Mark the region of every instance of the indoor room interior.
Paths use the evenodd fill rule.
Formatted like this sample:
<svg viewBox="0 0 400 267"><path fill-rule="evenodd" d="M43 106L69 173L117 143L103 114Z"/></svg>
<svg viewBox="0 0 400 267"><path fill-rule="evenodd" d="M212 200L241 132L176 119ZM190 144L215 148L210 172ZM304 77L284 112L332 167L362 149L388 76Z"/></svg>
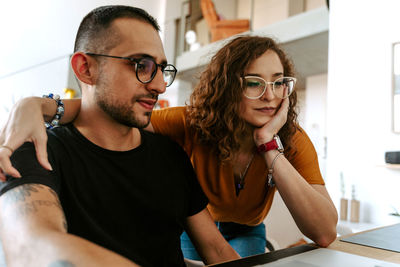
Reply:
<svg viewBox="0 0 400 267"><path fill-rule="evenodd" d="M400 223L400 163L393 164L385 162L385 152L400 151L400 15L400 0L377 1L315 0L150 0L143 1L135 0L63 0L17 1L5 0L2 4L0 56L0 126L5 123L11 108L19 99L29 96L39 96L53 92L65 98L80 97L80 89L68 65L76 30L83 16L97 6L112 4L130 5L145 9L157 19L161 27L160 34L168 61L175 65L178 71L176 80L159 99L158 108L186 105L200 74L216 51L237 34L269 36L279 42L294 62L297 81L296 87L299 104L299 123L309 136L317 150L319 165L328 191L340 216L337 227L338 235L344 235L384 226ZM280 196L276 193L271 211L265 220L268 239L277 250L309 242L298 229Z"/></svg>

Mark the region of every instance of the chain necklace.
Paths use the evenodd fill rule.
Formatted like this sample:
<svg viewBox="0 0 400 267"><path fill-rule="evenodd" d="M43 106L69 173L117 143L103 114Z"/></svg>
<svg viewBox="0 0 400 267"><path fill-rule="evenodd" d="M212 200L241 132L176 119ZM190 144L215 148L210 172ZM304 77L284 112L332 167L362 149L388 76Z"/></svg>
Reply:
<svg viewBox="0 0 400 267"><path fill-rule="evenodd" d="M244 189L244 182L248 169L250 165L253 160L254 156L254 153L253 153L248 163L247 164L245 169L243 173L240 173L239 178L238 184L237 182L236 185L236 194L238 197L240 190Z"/></svg>

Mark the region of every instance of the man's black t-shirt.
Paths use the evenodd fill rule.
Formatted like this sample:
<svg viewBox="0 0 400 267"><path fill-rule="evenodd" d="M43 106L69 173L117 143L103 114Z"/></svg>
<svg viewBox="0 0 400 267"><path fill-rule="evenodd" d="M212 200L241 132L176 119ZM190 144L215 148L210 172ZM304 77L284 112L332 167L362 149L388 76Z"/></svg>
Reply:
<svg viewBox="0 0 400 267"><path fill-rule="evenodd" d="M122 255L143 266L184 266L183 258L180 248L180 237L186 217L196 214L206 207L207 200L198 183L189 159L181 147L164 136L147 132L141 131L142 144L133 150L121 152L103 149L86 139L73 125L71 124L48 131L48 149L49 159L54 171L50 172L42 168L37 161L34 146L30 143L26 143L16 151L11 158L12 163L21 173L23 179L10 179L0 187L0 195L20 184L35 183L47 185L57 192L67 220L69 233L77 235Z"/></svg>

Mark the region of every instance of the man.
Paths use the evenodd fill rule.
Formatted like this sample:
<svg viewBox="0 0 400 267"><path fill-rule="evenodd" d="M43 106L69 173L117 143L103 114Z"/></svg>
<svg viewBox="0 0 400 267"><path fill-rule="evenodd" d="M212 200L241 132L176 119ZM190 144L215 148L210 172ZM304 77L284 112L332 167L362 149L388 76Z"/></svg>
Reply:
<svg viewBox="0 0 400 267"><path fill-rule="evenodd" d="M184 229L188 231L205 263L212 263L238 258L237 254L219 233L206 208L207 200L201 190L185 152L176 144L164 137L140 130L149 124L151 113L158 97L174 79L176 70L172 65L167 65L161 41L158 34L159 26L153 18L141 9L123 6L106 6L95 9L84 18L78 30L75 45L75 52L71 59L71 65L82 87L82 99L81 110L74 123L48 131L48 152L53 171L47 171L36 161L34 145L27 143L13 153L12 164L21 172L22 179L10 178L0 189L0 233L9 266L138 266L184 266L179 237Z"/></svg>

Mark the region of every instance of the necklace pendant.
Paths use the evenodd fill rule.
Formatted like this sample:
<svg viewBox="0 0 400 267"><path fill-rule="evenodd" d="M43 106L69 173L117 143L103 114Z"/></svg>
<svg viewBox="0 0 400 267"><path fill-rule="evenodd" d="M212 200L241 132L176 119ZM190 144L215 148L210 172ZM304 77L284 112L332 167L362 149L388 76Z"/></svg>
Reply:
<svg viewBox="0 0 400 267"><path fill-rule="evenodd" d="M242 183L238 183L237 185L237 189L240 190L241 190L245 187L244 186Z"/></svg>
<svg viewBox="0 0 400 267"><path fill-rule="evenodd" d="M237 183L236 186L236 196L238 196L241 190L244 189L244 184L241 183Z"/></svg>
<svg viewBox="0 0 400 267"><path fill-rule="evenodd" d="M253 160L254 156L254 153L253 153L245 168L244 172L239 174L239 181L240 182L236 183L236 194L238 197L239 192L244 189L244 182L248 169L250 165Z"/></svg>

